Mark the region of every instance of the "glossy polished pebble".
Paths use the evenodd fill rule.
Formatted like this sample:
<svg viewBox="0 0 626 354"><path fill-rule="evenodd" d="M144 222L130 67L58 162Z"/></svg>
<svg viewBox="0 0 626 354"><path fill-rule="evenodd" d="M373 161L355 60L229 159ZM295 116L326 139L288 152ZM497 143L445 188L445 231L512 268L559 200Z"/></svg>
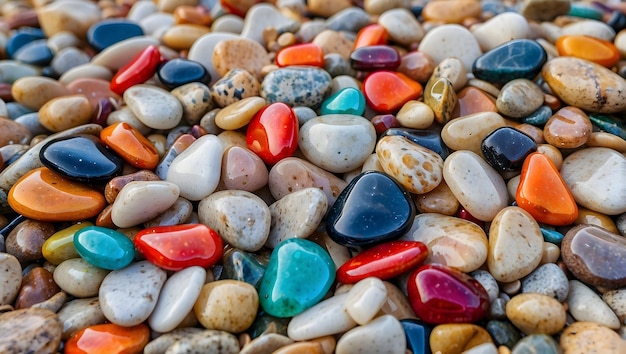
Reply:
<svg viewBox="0 0 626 354"><path fill-rule="evenodd" d="M14 307L17 309L21 309L30 307L48 300L61 291L57 284L54 281L52 273L40 266L35 266L23 277L21 287L16 299Z"/></svg>
<svg viewBox="0 0 626 354"><path fill-rule="evenodd" d="M194 24L176 24L166 29L161 38L164 44L170 48L176 50L189 50L190 48L197 39L210 32L210 30L207 26Z"/></svg>
<svg viewBox="0 0 626 354"><path fill-rule="evenodd" d="M546 141L550 144L559 148L576 148L585 144L592 132L592 125L587 115L578 108L569 106L559 109L546 123L543 130Z"/></svg>
<svg viewBox="0 0 626 354"><path fill-rule="evenodd" d="M124 186L115 200L112 207L111 214L112 222L117 226L123 228L134 226L150 220L157 216L172 206L177 200L179 196L179 190L178 186L170 182L164 181L133 181Z"/></svg>
<svg viewBox="0 0 626 354"><path fill-rule="evenodd" d="M424 103L428 105L433 111L436 121L441 124L446 124L452 117L457 102L457 98L452 84L446 77L442 77L429 80L424 91Z"/></svg>
<svg viewBox="0 0 626 354"><path fill-rule="evenodd" d="M519 354L533 352L549 354L557 354L561 352L558 343L555 339L550 336L543 334L533 334L523 338L514 345L511 349L512 354Z"/></svg>
<svg viewBox="0 0 626 354"><path fill-rule="evenodd" d="M88 98L81 93L76 95L71 95L56 97L45 103L39 110L39 121L42 126L52 132L58 132L66 130L90 123L93 108Z"/></svg>
<svg viewBox="0 0 626 354"><path fill-rule="evenodd" d="M383 70L395 70L400 65L401 59L400 55L396 49L390 46L384 45L373 45L356 48L350 55L350 60L352 68L356 70L366 71Z"/></svg>
<svg viewBox="0 0 626 354"><path fill-rule="evenodd" d="M318 303L307 310L294 316L288 324L287 333L290 339L302 341L345 332L353 328L358 324L348 315L346 308L346 301L349 294L344 293L335 295Z"/></svg>
<svg viewBox="0 0 626 354"><path fill-rule="evenodd" d="M296 66L281 68L271 72L265 76L261 84L261 96L270 103L281 102L285 103L290 106L301 106L314 107L320 104L323 100L331 85L331 77L325 70L314 67L301 67Z"/></svg>
<svg viewBox="0 0 626 354"><path fill-rule="evenodd" d="M114 151L128 163L138 168L153 169L156 167L159 157L158 152L152 143L146 138L135 128L125 122L121 122L110 125L101 131L100 136L102 142Z"/></svg>
<svg viewBox="0 0 626 354"><path fill-rule="evenodd" d="M10 254L2 252L0 254L0 284L3 284L0 288L0 305L9 305L13 303L19 292L22 282L22 268L17 258Z"/></svg>
<svg viewBox="0 0 626 354"><path fill-rule="evenodd" d="M33 41L43 39L45 38L45 35L41 29L32 27L22 27L16 31L7 39L6 44L6 53L9 58L13 58L15 53L22 47L27 44Z"/></svg>
<svg viewBox="0 0 626 354"><path fill-rule="evenodd" d="M26 76L15 81L11 87L11 94L15 100L17 102L31 109L38 110L47 102L54 98L67 95L69 94L69 90L57 81L50 78L37 76Z"/></svg>
<svg viewBox="0 0 626 354"><path fill-rule="evenodd" d="M428 254L427 263L433 263L442 264L462 272L470 272L479 268L487 260L488 242L485 232L475 223L455 217L431 213L423 213L415 217L411 229L401 238L405 240L418 241L428 246Z"/></svg>
<svg viewBox="0 0 626 354"><path fill-rule="evenodd" d="M97 296L100 285L107 274L108 270L96 267L85 260L81 258L75 258L64 261L56 267L53 274L55 282L62 290L69 294L79 298L84 298Z"/></svg>
<svg viewBox="0 0 626 354"><path fill-rule="evenodd" d="M519 294L511 298L506 307L506 316L512 323L526 335L535 334L543 334L552 335L562 330L566 322L566 315L565 310L561 304L553 298L545 295L533 293Z"/></svg>
<svg viewBox="0 0 626 354"><path fill-rule="evenodd" d="M203 268L208 268L216 264L222 255L222 240L219 234L205 225L199 224L183 224L171 226L159 226L141 230L134 238L133 242L138 251L142 253L149 261L163 269L177 271L193 266L199 266Z"/></svg>
<svg viewBox="0 0 626 354"><path fill-rule="evenodd" d="M487 162L494 168L499 171L520 171L525 160L528 155L537 150L537 145L531 137L512 127L502 127L495 130L481 141L481 151Z"/></svg>
<svg viewBox="0 0 626 354"><path fill-rule="evenodd" d="M85 352L97 354L115 352L122 352L132 354L137 354L142 352L144 346L148 343L150 336L150 329L144 324L140 324L133 326L123 326L112 323L107 323L87 327L74 334L65 344L65 353L72 354L85 353Z"/></svg>
<svg viewBox="0 0 626 354"><path fill-rule="evenodd" d="M123 268L130 264L133 260L135 255L134 247L131 240L125 235L117 231L97 226L88 226L77 231L74 236L74 246L79 255L88 262L94 266L104 269L114 270Z"/></svg>
<svg viewBox="0 0 626 354"><path fill-rule="evenodd" d="M575 152L565 158L561 171L561 176L571 191L577 203L584 207L594 211L609 215L615 215L626 212L626 200L622 198L625 180L620 177L626 169L626 159L623 155L612 149L600 147L594 147Z"/></svg>
<svg viewBox="0 0 626 354"><path fill-rule="evenodd" d="M569 280L569 292L567 298L568 311L576 321L583 322L594 322L615 330L619 329L621 324L619 319L610 307L603 301L601 297L590 288L583 283L577 280Z"/></svg>
<svg viewBox="0 0 626 354"><path fill-rule="evenodd" d="M626 109L626 80L610 70L600 65L586 60L573 57L557 57L546 63L542 70L542 76L554 94L566 103L588 112L613 113Z"/></svg>
<svg viewBox="0 0 626 354"><path fill-rule="evenodd" d="M234 103L247 98L254 98L255 102L262 100L259 96L260 96L261 85L254 75L245 70L236 68L231 70L223 77L213 84L211 93L214 101L221 107L226 107ZM231 129L230 127L224 127L226 129Z"/></svg>
<svg viewBox="0 0 626 354"><path fill-rule="evenodd" d="M224 150L222 161L221 182L223 182L226 189L247 190L245 191L254 192L267 185L269 172L263 161L254 153L245 147L233 145Z"/></svg>
<svg viewBox="0 0 626 354"><path fill-rule="evenodd" d="M496 105L500 114L513 118L521 118L531 114L541 107L544 102L544 94L539 87L533 81L522 78L512 80L506 83L501 89L496 101Z"/></svg>
<svg viewBox="0 0 626 354"><path fill-rule="evenodd" d="M152 264L147 261L141 261L132 264L122 269L113 271L106 276L99 289L99 297L104 315L111 322L123 326L128 327L140 324L148 318L155 308L159 294L167 276L165 271Z"/></svg>
<svg viewBox="0 0 626 354"><path fill-rule="evenodd" d="M529 38L530 34L530 28L527 19L520 14L511 11L507 11L497 15L472 29L472 32L477 39L480 45L482 50L486 52L512 40Z"/></svg>
<svg viewBox="0 0 626 354"><path fill-rule="evenodd" d="M501 210L508 205L508 195L505 183L501 176L478 155L470 151L455 151L444 161L443 175L446 182L455 196L466 210L479 220L484 221L492 221L496 214ZM476 181L481 181L477 185Z"/></svg>
<svg viewBox="0 0 626 354"><path fill-rule="evenodd" d="M260 282L269 261L269 254L265 255L259 255L232 248L234 249L224 251L223 262L223 271L220 279L231 279L245 282L252 285L257 289L259 288Z"/></svg>
<svg viewBox="0 0 626 354"><path fill-rule="evenodd" d="M147 126L154 129L171 129L175 127L180 123L183 114L181 102L174 96L167 91L152 85L139 84L131 87L124 91L124 100L130 109L141 122Z"/></svg>
<svg viewBox="0 0 626 354"><path fill-rule="evenodd" d="M80 257L75 248L73 242L75 233L80 230L88 226L94 226L91 222L85 221L87 222L81 222L60 230L49 237L44 243L42 247L42 253L44 258L51 263L57 265L69 259Z"/></svg>
<svg viewBox="0 0 626 354"><path fill-rule="evenodd" d="M413 100L406 102L398 112L395 118L397 122L396 127L400 127L400 126L413 129L427 129L432 125L435 119L435 114L432 109L428 105L420 101ZM381 115L377 117L384 117L388 116L393 117L393 115ZM376 129L377 125L373 118L372 121ZM392 127L390 126L383 129L383 132Z"/></svg>
<svg viewBox="0 0 626 354"><path fill-rule="evenodd" d="M383 352L398 354L406 353L406 340L403 328L401 324L397 319L390 315L383 315L362 326L357 327L343 334L337 343L336 353L341 354L345 354L352 353L356 351L364 351Z"/></svg>
<svg viewBox="0 0 626 354"><path fill-rule="evenodd" d="M569 271L579 279L589 285L611 289L616 289L626 285L626 279L624 269L626 265L623 256L626 252L626 242L622 236L607 231L597 226L589 225L580 225L572 228L566 233L561 246L562 258Z"/></svg>
<svg viewBox="0 0 626 354"><path fill-rule="evenodd" d="M246 132L246 144L249 149L255 153L267 164L274 164L284 158L292 156L295 152L300 134L299 135L298 121L293 111L287 104L280 102L275 102L266 106L256 113L249 123Z"/></svg>
<svg viewBox="0 0 626 354"><path fill-rule="evenodd" d="M108 47L123 40L134 37L144 35L143 29L137 24L131 21L118 19L111 19L109 20L99 22L91 26L87 32L87 41L92 48L99 52Z"/></svg>
<svg viewBox="0 0 626 354"><path fill-rule="evenodd" d="M593 352L612 354L617 354L626 351L626 342L614 331L607 327L591 322L575 322L564 329L560 337L560 346L565 353L579 354Z"/></svg>
<svg viewBox="0 0 626 354"><path fill-rule="evenodd" d="M161 53L156 45L148 45L137 53L134 57L118 70L111 80L110 87L111 90L121 96L126 90L135 85L144 83L155 74L161 59ZM112 49L116 47L114 46L109 48ZM126 41L122 41L124 44Z"/></svg>
<svg viewBox="0 0 626 354"><path fill-rule="evenodd" d="M314 43L303 43L301 44L295 44L284 48L278 51L275 58L276 64L280 67L284 67L294 65L303 65L321 67L324 65L324 55L320 46Z"/></svg>
<svg viewBox="0 0 626 354"><path fill-rule="evenodd" d="M426 83L433 73L435 69L435 64L432 58L426 54L418 51L413 51L402 56L400 65L397 69L397 71L418 82L422 83ZM461 62L461 66L465 69Z"/></svg>
<svg viewBox="0 0 626 354"><path fill-rule="evenodd" d="M401 136L440 155L443 160L449 155L449 151L447 147L443 142L440 135L436 132L432 130L423 130L403 128L393 127L388 129L382 134L381 138L385 136Z"/></svg>
<svg viewBox="0 0 626 354"><path fill-rule="evenodd" d="M348 114L360 116L364 113L366 107L364 94L359 90L352 87L346 87L322 101L321 111L321 115L336 114Z"/></svg>
<svg viewBox="0 0 626 354"><path fill-rule="evenodd" d="M552 297L561 303L566 300L569 290L569 286L567 276L560 267L552 263L548 263L540 266L527 276L522 279L522 293L538 293Z"/></svg>
<svg viewBox="0 0 626 354"><path fill-rule="evenodd" d="M205 328L219 330L234 333L239 333L244 331L251 326L256 316L259 305L259 297L255 288L251 285L242 281L232 280L219 280L203 285L199 296L194 305L194 311L198 320Z"/></svg>
<svg viewBox="0 0 626 354"><path fill-rule="evenodd" d="M613 67L620 59L620 53L613 43L602 39L584 35L564 35L559 38L555 44L560 56L571 56L590 61L608 68Z"/></svg>
<svg viewBox="0 0 626 354"><path fill-rule="evenodd" d="M359 168L374 150L376 143L376 133L372 124L365 118L349 114L324 115L310 120L299 128L298 137L298 146L308 161L327 171L335 173L344 173Z"/></svg>
<svg viewBox="0 0 626 354"><path fill-rule="evenodd" d="M482 53L478 42L472 33L464 27L457 24L446 24L436 27L426 33L419 45L418 50L430 56L437 65L447 58L454 57L458 58L464 65L467 71L471 71L474 62Z"/></svg>
<svg viewBox="0 0 626 354"><path fill-rule="evenodd" d="M422 321L433 324L474 322L484 318L487 314L489 306L489 296L479 282L469 276L446 266L437 264L423 265L410 274L407 286L408 297L413 309Z"/></svg>
<svg viewBox="0 0 626 354"><path fill-rule="evenodd" d="M430 349L429 338L431 334L432 327L416 319L405 318L400 320L404 330L406 338L407 350L410 350L415 353L431 353Z"/></svg>
<svg viewBox="0 0 626 354"><path fill-rule="evenodd" d="M460 353L465 352L475 347L485 343L492 343L491 337L485 329L475 324L462 323L436 325L432 330L429 341L430 349L433 353L441 352L442 353Z"/></svg>
<svg viewBox="0 0 626 354"><path fill-rule="evenodd" d="M243 128L252 120L259 111L266 107L266 102L263 98L256 96L247 97L232 103L217 112L215 116L215 125L228 131ZM216 85L221 82L217 81Z"/></svg>
<svg viewBox="0 0 626 354"><path fill-rule="evenodd" d="M441 137L446 146L453 150L467 150L479 155L481 154L481 145L483 140L490 134L497 129L505 126L506 122L502 116L495 112L491 112L487 111L468 115L452 120L445 124L441 132Z"/></svg>
<svg viewBox="0 0 626 354"><path fill-rule="evenodd" d="M337 200L330 209L327 216L326 230L331 238L336 242L342 245L359 246L373 245L395 239L407 232L410 227L416 212L414 204L408 193L391 177L381 172L369 171L360 174L354 178L346 188L342 191Z"/></svg>
<svg viewBox="0 0 626 354"><path fill-rule="evenodd" d="M57 351L61 341L62 324L55 313L47 309L33 308L29 308L6 312L0 315L0 329L4 335L0 339L0 351L7 353L23 353L27 352L52 353ZM41 328L45 328L44 332Z"/></svg>
<svg viewBox="0 0 626 354"><path fill-rule="evenodd" d="M260 304L265 312L275 317L291 317L301 313L319 302L329 289L335 279L335 265L326 251L316 244L310 241L295 238L283 241L279 246L274 249L265 273L262 279L259 294Z"/></svg>
<svg viewBox="0 0 626 354"><path fill-rule="evenodd" d="M41 259L43 257L42 252L42 247L46 240L55 232L55 228L52 223L26 219L13 228L6 236L4 240L4 244L6 252L14 256L23 264Z"/></svg>
<svg viewBox="0 0 626 354"><path fill-rule="evenodd" d="M388 40L388 33L385 27L379 24L371 24L366 26L359 30L355 39L354 45L354 49L366 46L375 45L380 45L387 44Z"/></svg>
<svg viewBox="0 0 626 354"><path fill-rule="evenodd" d="M90 218L98 214L105 207L105 200L101 193L92 188L64 178L44 167L40 167L31 171L15 183L8 193L8 202L13 210L29 218L44 221L78 221ZM42 204L40 200L47 201Z"/></svg>
<svg viewBox="0 0 626 354"><path fill-rule="evenodd" d="M79 299L74 299L64 304L62 308L58 312L58 316L62 323L63 329L62 339L67 341L71 336L78 331L90 326L104 323L106 319L103 314L97 297L91 297L93 298Z"/></svg>
<svg viewBox="0 0 626 354"><path fill-rule="evenodd" d="M176 58L168 61L159 67L157 73L159 79L167 88L171 90L175 88L191 82L199 82L207 84L211 83L211 77L205 68L198 62L180 58Z"/></svg>
<svg viewBox="0 0 626 354"><path fill-rule="evenodd" d="M419 99L423 92L423 88L419 83L411 79L402 73L390 71L376 71L368 76L363 82L363 92L370 108L379 113L394 113L404 105L407 101Z"/></svg>
<svg viewBox="0 0 626 354"><path fill-rule="evenodd" d="M358 282L349 290L346 302L346 310L351 317L360 325L365 325L375 318L375 317L387 300L387 289L381 279L374 277L368 277Z"/></svg>
<svg viewBox="0 0 626 354"><path fill-rule="evenodd" d="M543 66L547 60L547 56L546 52L540 44L533 40L523 39L517 39L505 43L489 51L477 58L472 67L472 71L476 78L489 82L503 84L515 79L524 78L532 81L541 71Z"/></svg>
<svg viewBox="0 0 626 354"><path fill-rule="evenodd" d="M605 132L610 133L619 137L622 139L626 138L626 130L623 123L621 121L610 115L599 114L597 113L593 113L588 115L588 116L594 126Z"/></svg>
<svg viewBox="0 0 626 354"><path fill-rule="evenodd" d="M498 112L496 104L496 99L490 94L478 88L471 86L466 86L457 93L457 104L452 115L453 118L461 117L483 112ZM550 109L550 115L553 113Z"/></svg>

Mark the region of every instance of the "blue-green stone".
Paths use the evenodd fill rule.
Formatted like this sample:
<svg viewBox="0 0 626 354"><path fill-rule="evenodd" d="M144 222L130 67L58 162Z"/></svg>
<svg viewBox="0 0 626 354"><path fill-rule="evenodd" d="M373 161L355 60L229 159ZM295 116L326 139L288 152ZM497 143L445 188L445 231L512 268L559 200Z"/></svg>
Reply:
<svg viewBox="0 0 626 354"><path fill-rule="evenodd" d="M493 339L496 346L504 345L510 349L519 341L521 336L519 332L510 322L493 320L487 323L486 328L487 331Z"/></svg>
<svg viewBox="0 0 626 354"><path fill-rule="evenodd" d="M549 107L544 105L529 115L521 119L522 123L530 124L534 126L542 126L546 124L549 119L553 114L552 109Z"/></svg>
<svg viewBox="0 0 626 354"><path fill-rule="evenodd" d="M524 39L517 39L505 43L485 53L476 59L473 65L472 71L475 77L479 79L498 84L504 84L512 80L522 78L532 80L540 73L543 66L547 60L547 55L543 47L534 40Z"/></svg>
<svg viewBox="0 0 626 354"><path fill-rule="evenodd" d="M132 241L126 235L114 230L97 226L88 226L76 232L74 236L74 245L79 255L89 263L97 267L110 270L115 270L123 268L130 264L133 260L135 255L135 249Z"/></svg>
<svg viewBox="0 0 626 354"><path fill-rule="evenodd" d="M512 350L512 354L535 354L539 353L544 354L557 354L561 353L559 346L555 339L547 335L543 334L533 334L523 338L514 346Z"/></svg>
<svg viewBox="0 0 626 354"><path fill-rule="evenodd" d="M560 245L563 239L564 235L555 230L543 227L540 227L541 232L544 238L544 242L549 242L558 245Z"/></svg>
<svg viewBox="0 0 626 354"><path fill-rule="evenodd" d="M362 115L365 110L366 104L364 95L358 89L351 87L347 87L342 89L326 99L322 102L321 111L321 115L332 114L345 114Z"/></svg>
<svg viewBox="0 0 626 354"><path fill-rule="evenodd" d="M268 260L256 255L238 249L234 249L227 252L223 257L223 268L220 279L231 279L245 282L251 284L258 290L266 267L268 263Z"/></svg>
<svg viewBox="0 0 626 354"><path fill-rule="evenodd" d="M329 290L335 279L335 265L326 251L314 242L303 239L294 238L283 241L273 251L268 265L262 279L259 293L260 303L265 312L275 317L292 317L306 310L319 302Z"/></svg>
<svg viewBox="0 0 626 354"><path fill-rule="evenodd" d="M615 135L623 139L626 139L626 125L624 122L613 116L596 113L589 114L589 118L594 126L605 132Z"/></svg>
<svg viewBox="0 0 626 354"><path fill-rule="evenodd" d="M590 19L601 21L603 20L603 12L599 9L583 4L579 4L572 2L570 6L570 10L568 16Z"/></svg>
<svg viewBox="0 0 626 354"><path fill-rule="evenodd" d="M253 339L267 333L274 333L283 335L287 337L287 329L290 318L281 318L272 316L260 311L252 325L248 328L247 332L251 337Z"/></svg>

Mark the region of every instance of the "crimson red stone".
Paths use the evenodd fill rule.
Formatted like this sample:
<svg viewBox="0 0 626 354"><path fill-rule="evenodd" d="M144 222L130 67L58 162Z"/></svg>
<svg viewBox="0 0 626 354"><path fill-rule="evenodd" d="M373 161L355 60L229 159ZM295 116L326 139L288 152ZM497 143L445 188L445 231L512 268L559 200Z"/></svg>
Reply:
<svg viewBox="0 0 626 354"><path fill-rule="evenodd" d="M391 128L397 128L402 127L400 123L394 115L390 114L385 114L381 115L377 115L373 117L371 121L378 135L385 133L384 132Z"/></svg>
<svg viewBox="0 0 626 354"><path fill-rule="evenodd" d="M286 47L280 50L276 55L276 63L279 67L283 67L293 65L307 65L320 67L324 67L324 55L320 46L314 43L304 43L302 44L298 44Z"/></svg>
<svg viewBox="0 0 626 354"><path fill-rule="evenodd" d="M338 269L336 277L339 282L349 284L355 283L368 277L377 277L383 280L392 278L412 269L424 261L428 255L428 247L419 241L390 241L385 243L377 245L362 252L349 260Z"/></svg>
<svg viewBox="0 0 626 354"><path fill-rule="evenodd" d="M215 264L221 259L223 250L223 243L219 234L204 224L183 224L181 225L152 227L139 232L134 239L135 247L145 256L147 260L164 269L176 271L192 266L197 266L208 268Z"/></svg>
<svg viewBox="0 0 626 354"><path fill-rule="evenodd" d="M260 110L253 118L248 125L246 136L246 143L249 149L258 155L266 164L274 164L284 158L292 156L297 148L298 136L298 120L291 107L281 102L277 102L269 105Z"/></svg>
<svg viewBox="0 0 626 354"><path fill-rule="evenodd" d="M371 46L366 46L355 49L351 54L350 57L351 64L353 69L366 71L383 70L394 70L399 67L401 60L400 55L396 49L387 45L373 45Z"/></svg>
<svg viewBox="0 0 626 354"><path fill-rule="evenodd" d="M410 100L416 100L423 94L423 88L419 83L400 73L391 71L378 71L369 75L363 82L363 91L367 102L370 107L377 112L382 113L392 113L401 108L404 104Z"/></svg>
<svg viewBox="0 0 626 354"><path fill-rule="evenodd" d="M423 321L430 324L457 323L470 323L479 321L487 315L489 307L489 300L487 292L478 281L466 274L440 264L428 264L420 267L410 275L407 286L408 298L415 313Z"/></svg>
<svg viewBox="0 0 626 354"><path fill-rule="evenodd" d="M388 33L386 29L382 26L378 24L372 24L362 28L358 33L355 40L354 45L354 49L366 46L387 44L388 40Z"/></svg>
<svg viewBox="0 0 626 354"><path fill-rule="evenodd" d="M157 68L161 61L161 54L157 46L152 45L147 47L128 63L120 69L112 79L110 85L110 89L117 94L122 95L126 89L132 86L146 82L149 79L156 73Z"/></svg>
<svg viewBox="0 0 626 354"><path fill-rule="evenodd" d="M465 208L461 206L458 210L456 214L456 217L473 222L479 226L484 229L485 225L486 224L482 221L476 218L468 212Z"/></svg>

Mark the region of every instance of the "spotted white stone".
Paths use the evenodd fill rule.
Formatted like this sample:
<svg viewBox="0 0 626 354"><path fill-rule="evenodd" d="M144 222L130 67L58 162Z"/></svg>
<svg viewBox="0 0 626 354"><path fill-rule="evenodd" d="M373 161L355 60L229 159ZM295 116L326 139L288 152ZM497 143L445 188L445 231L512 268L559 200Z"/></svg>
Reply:
<svg viewBox="0 0 626 354"><path fill-rule="evenodd" d="M12 305L21 287L22 281L22 268L17 258L10 254L6 253L0 252L0 305Z"/></svg>
<svg viewBox="0 0 626 354"><path fill-rule="evenodd" d="M152 219L172 206L177 200L179 196L179 189L177 185L173 183L165 181L132 181L123 187L119 193L113 204L111 212L111 218L114 224L121 228L131 227L142 223Z"/></svg>

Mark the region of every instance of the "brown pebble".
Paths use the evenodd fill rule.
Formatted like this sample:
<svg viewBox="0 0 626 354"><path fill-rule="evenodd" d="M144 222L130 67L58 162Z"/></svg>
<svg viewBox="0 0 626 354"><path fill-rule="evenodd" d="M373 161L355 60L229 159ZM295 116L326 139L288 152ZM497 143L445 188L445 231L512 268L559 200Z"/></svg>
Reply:
<svg viewBox="0 0 626 354"><path fill-rule="evenodd" d="M404 74L410 78L421 83L426 83L434 72L436 66L433 59L428 54L416 51L405 54L402 58L400 66L398 67L397 71Z"/></svg>
<svg viewBox="0 0 626 354"><path fill-rule="evenodd" d="M31 353L54 353L58 352L61 339L62 329L62 324L57 315L53 312L49 310L40 308L30 308L7 312L0 316L0 351L2 353L8 354Z"/></svg>
<svg viewBox="0 0 626 354"><path fill-rule="evenodd" d="M180 5L175 9L173 13L174 21L177 24L194 24L198 25L209 26L212 22L212 18L209 12L205 7L201 6Z"/></svg>
<svg viewBox="0 0 626 354"><path fill-rule="evenodd" d="M588 354L592 353L613 354L621 354L626 353L626 341L621 338L617 333L609 328L596 323L588 322L576 322L564 329L560 337L560 346L565 354Z"/></svg>
<svg viewBox="0 0 626 354"><path fill-rule="evenodd" d="M559 148L576 148L584 145L589 138L592 131L592 125L590 120L586 114L579 108L571 106L567 106L556 112L548 121L543 128L544 136L547 142Z"/></svg>
<svg viewBox="0 0 626 354"><path fill-rule="evenodd" d="M27 144L30 140L32 136L30 132L27 127L10 119L4 117L0 117L0 147L12 144Z"/></svg>
<svg viewBox="0 0 626 354"><path fill-rule="evenodd" d="M347 38L339 32L334 31L330 30L325 30L320 33L314 38L313 43L317 44L321 48L324 55L332 53L336 53L340 55L345 59L349 59L353 46L353 42Z"/></svg>
<svg viewBox="0 0 626 354"><path fill-rule="evenodd" d="M422 16L425 21L436 21L446 23L450 23L461 24L465 18L480 18L481 16L482 10L480 1L474 0L457 0L453 1L430 1L423 7Z"/></svg>
<svg viewBox="0 0 626 354"><path fill-rule="evenodd" d="M27 308L33 305L47 300L57 293L61 290L54 281L52 273L51 273L42 267L34 267L23 279L22 286L16 300L15 307L17 309Z"/></svg>
<svg viewBox="0 0 626 354"><path fill-rule="evenodd" d="M116 198L122 188L129 183L135 181L157 181L161 180L156 174L149 170L141 170L134 173L116 177L112 179L107 183L105 187L104 194L106 201L111 204L115 201Z"/></svg>
<svg viewBox="0 0 626 354"><path fill-rule="evenodd" d="M92 105L89 100L85 95L80 94L58 97L51 100L44 104L39 111L39 120L42 126L53 132L60 132L86 124L91 121Z"/></svg>
<svg viewBox="0 0 626 354"><path fill-rule="evenodd" d="M429 340L430 348L433 353L439 352L453 354L459 354L476 346L486 343L492 343L491 337L487 331L479 326L473 324L459 323L457 324L444 324L436 326L431 332Z"/></svg>
<svg viewBox="0 0 626 354"><path fill-rule="evenodd" d="M51 235L55 233L55 229L52 223L28 219L17 225L9 234L6 239L6 249L7 253L14 255L21 263L25 263L37 260L42 258L42 247L44 243Z"/></svg>

